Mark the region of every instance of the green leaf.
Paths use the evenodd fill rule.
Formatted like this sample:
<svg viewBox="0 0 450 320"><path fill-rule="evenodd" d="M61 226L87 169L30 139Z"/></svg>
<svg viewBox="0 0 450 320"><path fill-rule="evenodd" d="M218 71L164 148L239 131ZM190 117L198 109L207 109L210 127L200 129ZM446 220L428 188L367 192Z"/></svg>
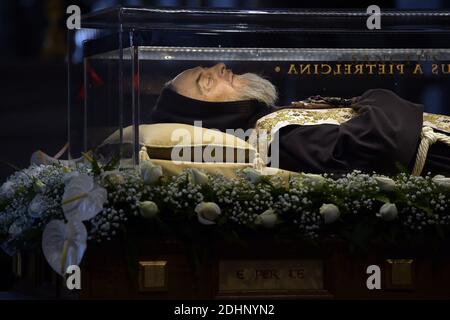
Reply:
<svg viewBox="0 0 450 320"><path fill-rule="evenodd" d="M382 194L377 194L373 197L377 200L384 203L388 203L391 202L389 198L389 197L386 196Z"/></svg>
<svg viewBox="0 0 450 320"><path fill-rule="evenodd" d="M102 172L102 170L96 159L92 157L89 153L82 153L83 157L90 163L91 163L92 167L92 172L93 170L94 175L99 176Z"/></svg>
<svg viewBox="0 0 450 320"><path fill-rule="evenodd" d="M422 210L429 215L433 215L433 210L430 208L426 206L418 204L415 205L415 206L420 209Z"/></svg>
<svg viewBox="0 0 450 320"><path fill-rule="evenodd" d="M114 156L113 156L103 168L104 171L111 171L117 169L119 165L120 159L120 157L116 155Z"/></svg>

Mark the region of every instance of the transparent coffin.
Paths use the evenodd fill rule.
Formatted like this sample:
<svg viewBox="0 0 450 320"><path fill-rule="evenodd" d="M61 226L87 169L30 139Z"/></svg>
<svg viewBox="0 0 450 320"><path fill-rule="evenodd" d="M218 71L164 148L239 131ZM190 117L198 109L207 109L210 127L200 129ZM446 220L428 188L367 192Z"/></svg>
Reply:
<svg viewBox="0 0 450 320"><path fill-rule="evenodd" d="M208 67L223 63L236 74L255 73L263 76L277 87L279 94L276 106L285 106L313 95L350 98L361 94L370 88L386 88L411 101L424 104L427 112L450 114L448 103L450 92L450 14L446 12L419 11L411 12L381 12L381 30L368 30L366 24L368 15L365 11L271 10L190 10L118 7L83 16L81 30L69 31L69 126L70 158L79 158L84 151L95 150L106 139L115 133L118 143L108 150L108 156L102 155L102 160L106 161L112 157L120 157L124 164L138 164L141 145L139 137L140 126L152 122L151 112L164 85L182 71L199 66Z"/></svg>

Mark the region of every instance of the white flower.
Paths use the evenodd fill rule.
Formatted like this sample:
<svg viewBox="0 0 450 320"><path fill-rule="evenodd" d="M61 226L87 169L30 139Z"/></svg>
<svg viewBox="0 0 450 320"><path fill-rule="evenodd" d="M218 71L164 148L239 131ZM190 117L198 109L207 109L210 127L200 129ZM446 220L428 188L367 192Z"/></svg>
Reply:
<svg viewBox="0 0 450 320"><path fill-rule="evenodd" d="M441 187L450 189L450 178L441 175L437 175L431 179L437 185Z"/></svg>
<svg viewBox="0 0 450 320"><path fill-rule="evenodd" d="M201 202L196 206L195 211L197 213L198 221L203 224L208 225L215 224L215 220L219 217L221 213L221 209L220 208L216 203L212 202Z"/></svg>
<svg viewBox="0 0 450 320"><path fill-rule="evenodd" d="M382 219L386 221L390 221L395 219L398 215L398 211L396 205L391 203L385 203L380 208L378 216Z"/></svg>
<svg viewBox="0 0 450 320"><path fill-rule="evenodd" d="M259 183L262 179L263 175L259 171L252 168L245 168L243 171L246 177L246 179L255 184Z"/></svg>
<svg viewBox="0 0 450 320"><path fill-rule="evenodd" d="M308 181L316 183L318 185L323 185L325 181L326 181L324 177L318 174L302 174L302 177L308 180Z"/></svg>
<svg viewBox="0 0 450 320"><path fill-rule="evenodd" d="M119 185L125 183L125 179L123 175L117 170L112 170L114 171L109 171L102 173L102 177L103 181L106 181L112 184L113 185Z"/></svg>
<svg viewBox="0 0 450 320"><path fill-rule="evenodd" d="M140 172L141 177L145 185L146 184L152 184L158 181L161 176L163 176L162 168L161 166L153 165L151 161L147 160L148 161L142 161L139 166Z"/></svg>
<svg viewBox="0 0 450 320"><path fill-rule="evenodd" d="M6 181L0 188L0 198L9 198L13 196L14 192L14 184L10 181Z"/></svg>
<svg viewBox="0 0 450 320"><path fill-rule="evenodd" d="M273 228L275 225L278 219L278 218L273 209L268 209L261 214L255 219L255 223L256 225L260 225L266 228Z"/></svg>
<svg viewBox="0 0 450 320"><path fill-rule="evenodd" d="M42 194L37 194L32 200L29 205L28 208L28 213L29 213L31 217L36 218L40 216L43 212L45 207L45 200Z"/></svg>
<svg viewBox="0 0 450 320"><path fill-rule="evenodd" d="M93 177L83 174L82 174L72 176L68 181L67 179L64 192L62 199L62 206L64 214L67 220L75 220L82 221L91 219L95 216L103 209L103 205L107 199L107 190L95 184Z"/></svg>
<svg viewBox="0 0 450 320"><path fill-rule="evenodd" d="M79 265L86 249L87 232L83 223L79 221L70 221L66 224L60 220L52 220L47 225L44 230L42 237L42 247L45 258L54 271L63 276L69 265Z"/></svg>
<svg viewBox="0 0 450 320"><path fill-rule="evenodd" d="M33 186L33 190L37 193L43 193L45 191L45 187L46 187L44 183L40 180L38 179L34 181Z"/></svg>
<svg viewBox="0 0 450 320"><path fill-rule="evenodd" d="M383 191L390 192L395 190L396 185L394 180L390 178L383 176L375 176L374 178L378 184L379 188Z"/></svg>
<svg viewBox="0 0 450 320"><path fill-rule="evenodd" d="M64 183L66 183L72 179L73 178L80 176L81 173L77 171L72 171L70 172L69 172L65 174L63 179Z"/></svg>
<svg viewBox="0 0 450 320"><path fill-rule="evenodd" d="M324 220L325 224L329 224L335 221L339 218L340 214L339 208L336 205L332 204L323 204L320 209L320 213L324 218Z"/></svg>
<svg viewBox="0 0 450 320"><path fill-rule="evenodd" d="M144 202L139 202L139 210L142 217L147 218L152 218L156 216L158 214L159 210L159 209L156 203L152 201L142 201Z"/></svg>
<svg viewBox="0 0 450 320"><path fill-rule="evenodd" d="M190 169L188 169L188 178L191 183L201 185L207 184L209 180L207 175L204 173L196 169L192 168Z"/></svg>
<svg viewBox="0 0 450 320"><path fill-rule="evenodd" d="M22 233L22 228L18 225L17 221L10 225L10 226L8 231L11 236L14 237Z"/></svg>

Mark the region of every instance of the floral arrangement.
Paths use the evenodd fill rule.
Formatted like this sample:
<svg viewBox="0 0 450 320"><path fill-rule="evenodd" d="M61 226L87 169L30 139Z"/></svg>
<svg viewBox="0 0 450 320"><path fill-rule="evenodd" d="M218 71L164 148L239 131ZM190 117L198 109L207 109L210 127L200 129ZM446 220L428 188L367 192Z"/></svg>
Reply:
<svg viewBox="0 0 450 320"><path fill-rule="evenodd" d="M35 165L17 172L2 185L0 191L0 245L9 254L40 243L46 259L56 272L64 276L67 266L80 263L89 241L109 240L127 228L131 221L141 220L186 228L193 226L204 228L225 228L255 232L266 230L312 239L327 236L331 237L352 238L370 225L379 237L409 234L434 234L441 238L448 238L450 222L450 178L439 176L418 177L403 173L393 177L362 173L358 171L343 175L292 174L288 180L277 176L265 176L256 170L248 168L238 172L237 179L228 179L219 175L212 175L193 169L188 169L178 176L165 176L160 166L153 165L151 161L143 161L139 167L119 170L112 165L100 166L93 158L90 163L72 168L61 164Z"/></svg>

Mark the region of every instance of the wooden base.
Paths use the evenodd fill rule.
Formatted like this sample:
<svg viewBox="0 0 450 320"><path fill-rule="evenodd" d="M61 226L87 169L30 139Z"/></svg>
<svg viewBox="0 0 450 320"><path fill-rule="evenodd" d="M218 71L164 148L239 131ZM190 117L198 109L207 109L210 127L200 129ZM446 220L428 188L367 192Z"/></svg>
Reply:
<svg viewBox="0 0 450 320"><path fill-rule="evenodd" d="M256 298L275 299L450 299L450 255L436 255L425 252L409 252L379 248L365 254L351 254L341 241L324 241L317 248L300 241L276 242L266 239L255 239L247 241L245 245L209 244L209 250L201 253L197 251L197 260L194 254L187 254L187 247L175 240L159 240L141 239L136 245L117 240L98 244L90 244L81 265L82 279L82 289L69 295L81 299L250 299ZM381 273L381 290L369 290L366 283L369 276L366 272L369 265L379 266ZM313 261L322 263L322 267L311 267L304 261ZM66 297L60 290L59 297ZM254 280L250 279L248 275L254 275Z"/></svg>

